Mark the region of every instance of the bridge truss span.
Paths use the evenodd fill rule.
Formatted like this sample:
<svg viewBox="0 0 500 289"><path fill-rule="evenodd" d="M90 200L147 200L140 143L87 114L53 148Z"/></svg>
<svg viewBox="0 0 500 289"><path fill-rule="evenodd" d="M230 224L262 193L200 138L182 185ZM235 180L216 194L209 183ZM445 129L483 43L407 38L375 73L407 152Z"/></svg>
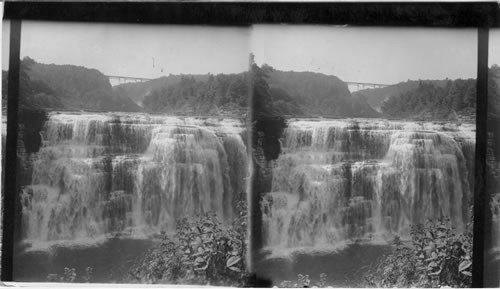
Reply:
<svg viewBox="0 0 500 289"><path fill-rule="evenodd" d="M347 84L349 89L352 92L367 89L373 89L386 87L391 85L387 84L374 83L358 82L354 82L346 81L345 83Z"/></svg>
<svg viewBox="0 0 500 289"><path fill-rule="evenodd" d="M143 82L148 81L153 79L149 78L144 78L127 76L117 75L106 75L109 79L112 84L115 85L126 83L135 82Z"/></svg>

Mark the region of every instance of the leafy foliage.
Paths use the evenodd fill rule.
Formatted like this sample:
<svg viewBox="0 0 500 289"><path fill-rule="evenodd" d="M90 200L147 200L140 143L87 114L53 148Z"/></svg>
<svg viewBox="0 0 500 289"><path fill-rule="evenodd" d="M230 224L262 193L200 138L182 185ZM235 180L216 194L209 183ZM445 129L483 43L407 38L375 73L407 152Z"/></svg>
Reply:
<svg viewBox="0 0 500 289"><path fill-rule="evenodd" d="M374 271L368 273L365 278L369 286L382 287L439 287L443 286L460 287L470 287L472 281L471 277L472 257L472 232L471 223L468 224L466 230L458 235L451 227L450 219L438 221L430 221L424 226L420 224L411 227L411 243L404 243L399 237L395 238L393 252L382 259Z"/></svg>
<svg viewBox="0 0 500 289"><path fill-rule="evenodd" d="M47 281L52 282L62 282L71 283L78 282L82 281L86 283L91 282L92 279L93 269L92 267L87 267L85 270L85 274L82 275L80 280L77 279L78 275L75 268L71 268L65 267L64 270L63 274L59 275L60 274L49 274L47 277Z"/></svg>
<svg viewBox="0 0 500 289"><path fill-rule="evenodd" d="M219 221L214 213L208 213L194 220L184 219L178 222L175 236L170 236L162 231L162 241L154 248L133 268L131 272L135 279L141 282L155 283L203 284L233 286L240 286L245 285L247 280L245 252L247 247L246 232L246 209L242 209L239 217L232 226L227 226Z"/></svg>
<svg viewBox="0 0 500 289"><path fill-rule="evenodd" d="M323 288L327 287L327 274L321 272L319 281L313 284L310 279L308 274L306 275L298 274L296 282L290 281L282 281L279 285L278 287L283 288L308 288L312 287Z"/></svg>

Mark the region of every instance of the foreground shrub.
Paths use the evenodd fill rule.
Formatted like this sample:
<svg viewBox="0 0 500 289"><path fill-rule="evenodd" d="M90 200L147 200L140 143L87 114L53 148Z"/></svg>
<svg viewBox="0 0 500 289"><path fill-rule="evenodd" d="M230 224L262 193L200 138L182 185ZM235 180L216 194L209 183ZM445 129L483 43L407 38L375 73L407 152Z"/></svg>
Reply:
<svg viewBox="0 0 500 289"><path fill-rule="evenodd" d="M133 276L141 282L154 283L203 284L233 286L245 286L247 278L245 254L247 248L246 235L246 214L242 213L232 226L226 226L219 221L214 213L208 213L195 220L184 219L177 224L175 236L170 236L163 232L161 242L146 254L139 264L132 269Z"/></svg>
<svg viewBox="0 0 500 289"><path fill-rule="evenodd" d="M319 281L313 284L309 278L309 275L306 275L298 274L296 282L292 281L282 281L279 285L278 287L283 288L304 288L315 287L322 288L327 287L326 278L327 280L327 274L321 272Z"/></svg>
<svg viewBox="0 0 500 289"><path fill-rule="evenodd" d="M80 276L78 275L75 268L71 268L65 267L64 270L63 274L59 275L59 274L52 273L47 275L47 281L50 282L63 282L68 283L81 282L85 282L87 283L92 281L93 268L88 266L85 270L85 274L84 274ZM79 280L78 277L82 277Z"/></svg>
<svg viewBox="0 0 500 289"><path fill-rule="evenodd" d="M471 277L472 253L472 233L471 222L463 233L458 234L452 229L450 219L436 222L430 221L425 225L411 226L411 242L402 242L398 236L394 241L395 248L392 253L384 257L378 264L365 278L369 286L380 287L439 287L443 286L460 287L470 287L472 281Z"/></svg>

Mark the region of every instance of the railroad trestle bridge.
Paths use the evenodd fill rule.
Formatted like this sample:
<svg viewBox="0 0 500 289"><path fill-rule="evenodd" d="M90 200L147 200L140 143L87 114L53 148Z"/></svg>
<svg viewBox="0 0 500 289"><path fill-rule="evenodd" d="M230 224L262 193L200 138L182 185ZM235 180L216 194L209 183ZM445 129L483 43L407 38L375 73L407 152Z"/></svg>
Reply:
<svg viewBox="0 0 500 289"><path fill-rule="evenodd" d="M348 86L348 87L351 92L359 90L368 89L381 88L389 86L388 84L372 83L362 82L344 81ZM110 80L118 84L133 82L143 82L148 81L153 79L151 78L147 78L137 77L118 75L106 75Z"/></svg>

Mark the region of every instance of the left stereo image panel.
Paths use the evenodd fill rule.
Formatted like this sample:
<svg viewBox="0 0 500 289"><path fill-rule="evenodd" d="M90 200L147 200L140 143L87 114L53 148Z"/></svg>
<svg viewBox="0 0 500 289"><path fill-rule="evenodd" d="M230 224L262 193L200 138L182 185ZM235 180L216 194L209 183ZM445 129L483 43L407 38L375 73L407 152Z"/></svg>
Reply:
<svg viewBox="0 0 500 289"><path fill-rule="evenodd" d="M76 23L23 21L21 27L16 163L15 206L12 264L12 281L149 283L248 286L247 193L251 170L248 145L249 75L249 28L200 26ZM7 96L9 65L9 41L3 36L2 75L2 149L7 135ZM8 36L11 22L3 21L3 34ZM4 163L2 172L9 169L9 163Z"/></svg>

